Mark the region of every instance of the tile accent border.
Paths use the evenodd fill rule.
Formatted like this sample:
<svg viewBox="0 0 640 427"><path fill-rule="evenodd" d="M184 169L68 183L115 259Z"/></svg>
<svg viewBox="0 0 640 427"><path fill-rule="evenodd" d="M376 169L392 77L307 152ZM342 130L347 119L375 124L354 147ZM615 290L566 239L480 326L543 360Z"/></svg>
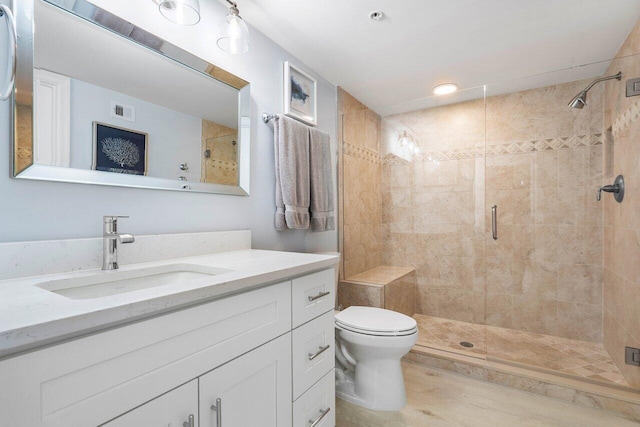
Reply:
<svg viewBox="0 0 640 427"><path fill-rule="evenodd" d="M592 134L590 135L576 135L565 137L561 137L510 143L498 145L491 145L487 147L487 156L495 156L507 154L517 154L542 151L568 149L583 147L595 146L604 144L604 134Z"/></svg>
<svg viewBox="0 0 640 427"><path fill-rule="evenodd" d="M374 164L380 164L382 163L380 155L377 153L368 149L344 142L343 145L343 154L346 155L364 160Z"/></svg>
<svg viewBox="0 0 640 427"><path fill-rule="evenodd" d="M238 168L238 162L227 161L216 159L207 159L206 163L206 167L209 168L227 170L236 171Z"/></svg>
<svg viewBox="0 0 640 427"><path fill-rule="evenodd" d="M640 422L640 393L620 390L604 386L596 385L512 366L475 358L467 357L433 349L418 349L414 348L402 360L406 362L419 364L456 373L474 378L509 387L566 401L581 406L606 410L614 412L632 420Z"/></svg>
<svg viewBox="0 0 640 427"><path fill-rule="evenodd" d="M615 138L616 137L634 123L640 116L640 99L631 105L628 109L618 115L613 122L612 127L612 132Z"/></svg>
<svg viewBox="0 0 640 427"><path fill-rule="evenodd" d="M443 151L434 151L421 153L415 156L412 162L435 162L453 160L459 160L494 156L518 154L522 154L541 151L567 149L603 145L605 140L604 134L593 134L589 135L577 135L562 137L525 141L520 141L487 146L486 149L482 146ZM388 165L397 165L411 163L391 153L383 157L383 164ZM640 105L638 112L640 116Z"/></svg>

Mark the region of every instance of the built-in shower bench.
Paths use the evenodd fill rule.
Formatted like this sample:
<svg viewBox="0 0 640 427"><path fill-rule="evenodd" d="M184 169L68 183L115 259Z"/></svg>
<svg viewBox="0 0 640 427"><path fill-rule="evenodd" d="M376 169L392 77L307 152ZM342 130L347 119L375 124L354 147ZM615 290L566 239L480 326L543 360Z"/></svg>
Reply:
<svg viewBox="0 0 640 427"><path fill-rule="evenodd" d="M361 306L368 306L388 309L411 316L415 315L416 303L416 277L414 268L388 266L382 265L340 281L338 293L339 303L345 308L356 305Z"/></svg>

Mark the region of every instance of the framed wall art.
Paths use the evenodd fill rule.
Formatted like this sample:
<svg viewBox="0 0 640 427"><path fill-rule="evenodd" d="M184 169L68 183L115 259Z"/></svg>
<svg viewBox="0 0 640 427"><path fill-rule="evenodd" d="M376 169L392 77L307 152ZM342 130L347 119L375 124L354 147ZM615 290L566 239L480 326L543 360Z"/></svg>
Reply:
<svg viewBox="0 0 640 427"><path fill-rule="evenodd" d="M315 126L317 123L317 81L308 74L287 62L284 62L284 114L308 124Z"/></svg>
<svg viewBox="0 0 640 427"><path fill-rule="evenodd" d="M93 160L92 169L100 171L136 175L146 175L147 173L148 134L93 121Z"/></svg>

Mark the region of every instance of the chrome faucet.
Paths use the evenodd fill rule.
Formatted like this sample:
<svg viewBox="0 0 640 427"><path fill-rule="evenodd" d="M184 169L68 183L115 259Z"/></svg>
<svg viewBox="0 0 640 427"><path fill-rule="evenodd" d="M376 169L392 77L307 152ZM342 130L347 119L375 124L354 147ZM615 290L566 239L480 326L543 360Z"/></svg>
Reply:
<svg viewBox="0 0 640 427"><path fill-rule="evenodd" d="M103 216L103 261L102 270L114 270L119 268L117 258L117 243L132 243L136 240L132 234L118 234L117 229L117 224L118 218L128 218L128 216Z"/></svg>

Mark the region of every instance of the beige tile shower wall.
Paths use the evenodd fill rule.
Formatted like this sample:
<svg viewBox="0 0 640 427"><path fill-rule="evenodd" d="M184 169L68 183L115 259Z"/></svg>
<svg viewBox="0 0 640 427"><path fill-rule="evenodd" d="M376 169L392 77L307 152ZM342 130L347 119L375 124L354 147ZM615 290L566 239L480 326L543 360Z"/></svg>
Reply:
<svg viewBox="0 0 640 427"><path fill-rule="evenodd" d="M484 323L484 246L483 239L484 227L482 215L484 203L483 197L477 198L477 185L483 182L484 163L481 157L458 160L435 162L423 161L405 162L399 161L385 162L383 170L383 262L388 265L413 267L416 271L417 289L417 312L436 316L477 323Z"/></svg>
<svg viewBox="0 0 640 427"><path fill-rule="evenodd" d="M607 82L605 94L605 129L612 128L613 134L613 144L610 151L608 146L606 151L613 154L613 159L606 159L614 166L604 178L603 184L610 184L618 173L624 175L626 188L624 200L621 204L616 203L611 195L603 195L604 209L604 345L629 384L640 388L640 367L624 364L624 346L640 347L640 97L625 97L625 83L627 79L640 77L640 25L636 25L607 71L607 74L623 73L622 81Z"/></svg>
<svg viewBox="0 0 640 427"><path fill-rule="evenodd" d="M386 154L383 169L383 260L384 264L413 267L416 271L417 289L416 312L446 318L483 324L485 318L484 303L484 143L485 127L484 99L471 101L386 117L383 121L383 147ZM405 130L415 139L421 151L409 162L389 154L397 152L398 135Z"/></svg>
<svg viewBox="0 0 640 427"><path fill-rule="evenodd" d="M579 112L567 108L567 101L590 82L580 81L560 85L487 98L485 132L485 102L478 100L388 117L383 126L385 152L393 151L393 135L404 127L416 137L422 151L411 163L387 155L383 171L383 263L415 267L418 276L419 312L435 316L524 330L598 342L602 341L602 206L595 203L595 189L602 177L602 97L597 88L590 94L589 107ZM499 239L494 242L490 235L490 206L498 205ZM487 140L485 166L484 134Z"/></svg>
<svg viewBox="0 0 640 427"><path fill-rule="evenodd" d="M342 259L341 278L346 278L381 265L381 245L382 207L380 190L381 178L381 166L378 145L380 126L380 117L339 87L338 92L338 107L341 124L339 134L341 151L339 217L339 233L341 237L340 248Z"/></svg>
<svg viewBox="0 0 640 427"><path fill-rule="evenodd" d="M202 173L201 182L213 183L225 185L238 185L237 135L237 129L230 128L208 120L202 120L202 147L203 153L208 149L210 154L209 158L203 155L202 162Z"/></svg>

